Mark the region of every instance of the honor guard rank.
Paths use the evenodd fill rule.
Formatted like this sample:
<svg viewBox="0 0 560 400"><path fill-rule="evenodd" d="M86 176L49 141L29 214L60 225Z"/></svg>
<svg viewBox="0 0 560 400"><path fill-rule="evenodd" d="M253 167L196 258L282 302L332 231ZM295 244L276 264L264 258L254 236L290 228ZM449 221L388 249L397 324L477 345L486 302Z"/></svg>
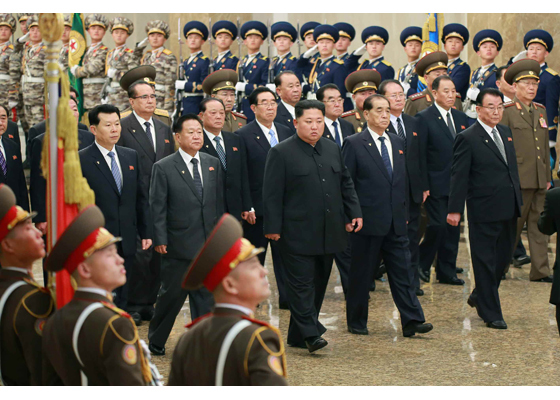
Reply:
<svg viewBox="0 0 560 400"><path fill-rule="evenodd" d="M213 59L214 67L214 72L222 69L228 69L235 70L239 60L237 56L233 55L229 48L226 52L220 53ZM232 40L236 39L238 35L238 31L236 25L229 21L225 20L221 20L212 25L212 37L216 40L219 35L224 34L230 36Z"/></svg>
<svg viewBox="0 0 560 400"><path fill-rule="evenodd" d="M420 58L408 63L397 72L397 78L402 85L403 85L404 91L407 97L418 92L418 76L415 71L415 66L419 59ZM422 43L422 28L415 26L411 26L406 28L401 32L400 41L404 48L408 42L416 41L420 43L420 48Z"/></svg>
<svg viewBox="0 0 560 400"><path fill-rule="evenodd" d="M453 59L449 59L448 66L448 74L452 79L455 85L457 92L461 94L462 101L466 99L466 94L469 87L469 83L471 70L469 65L458 56ZM442 36L442 42L445 44L450 39L454 38L461 41L464 47L468 43L469 37L469 32L467 28L461 24L455 23L444 25Z"/></svg>
<svg viewBox="0 0 560 400"><path fill-rule="evenodd" d="M352 71L364 69L375 69L380 73L382 80L389 79L393 79L395 74L392 65L384 59L383 55L380 55L373 59L364 60L358 67L358 63L361 56L355 55L351 55L346 62L348 71ZM383 46L386 46L389 40L389 34L385 28L378 26L371 26L364 29L361 36L363 44L366 44L372 41L376 41L382 43Z"/></svg>
<svg viewBox="0 0 560 400"><path fill-rule="evenodd" d="M294 72L300 81L301 83L303 79L301 72L297 66L298 60L289 50L287 53L273 57L272 62L274 70L274 75L275 77L280 73L284 71L290 71ZM287 38L291 41L290 46L297 40L297 30L288 22L275 22L271 27L271 33L272 39L275 43L278 38L283 37Z"/></svg>
<svg viewBox="0 0 560 400"><path fill-rule="evenodd" d="M301 72L302 78L302 95L304 99L309 91L310 91L309 78L311 71L315 62L319 57L318 53L309 58L306 58L301 55L298 60L298 68ZM313 21L309 21L302 25L299 32L301 41L305 42L306 37L310 34L313 38L313 32L316 27L320 25L320 23Z"/></svg>

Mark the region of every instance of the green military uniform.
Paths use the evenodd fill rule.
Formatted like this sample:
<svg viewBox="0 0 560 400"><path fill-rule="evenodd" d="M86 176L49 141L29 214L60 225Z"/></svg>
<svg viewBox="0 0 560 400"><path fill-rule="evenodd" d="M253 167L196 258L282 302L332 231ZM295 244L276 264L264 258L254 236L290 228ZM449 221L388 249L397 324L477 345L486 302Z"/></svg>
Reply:
<svg viewBox="0 0 560 400"><path fill-rule="evenodd" d="M223 129L225 131L234 132L241 128L247 124L247 117L244 115L234 111L226 112L225 122Z"/></svg>
<svg viewBox="0 0 560 400"><path fill-rule="evenodd" d="M202 89L206 95L215 97L218 92L222 90L229 90L234 93L235 91L235 86L238 80L237 72L229 69L223 69L214 72L205 78L202 84ZM233 111L229 111L226 109L225 123L224 124L223 131L234 132L241 128L247 124L247 117L243 114Z"/></svg>
<svg viewBox="0 0 560 400"><path fill-rule="evenodd" d="M357 133L362 132L365 127L366 127L367 123L363 114L363 110L360 110L356 108L347 112L343 113L340 117L349 122L353 125L355 130Z"/></svg>
<svg viewBox="0 0 560 400"><path fill-rule="evenodd" d="M13 51L9 56L9 74L15 86L13 90L9 92L8 97L9 102L16 104L16 110L17 118L20 122L23 130L27 133L30 126L25 116L23 101L23 96L20 83L22 74L22 61L23 49L28 46L28 42L20 43L18 39L15 42ZM31 13L18 13L17 16L20 23L25 20L26 22L33 14Z"/></svg>
<svg viewBox="0 0 560 400"><path fill-rule="evenodd" d="M0 44L0 99L1 103L7 106L9 101L9 92L15 93L17 81L10 76L9 71L9 59L15 47L8 41ZM14 33L16 25L16 19L10 14L0 14L0 26L8 26Z"/></svg>
<svg viewBox="0 0 560 400"><path fill-rule="evenodd" d="M381 74L374 69L363 69L352 73L345 79L345 86L348 93L356 94L361 91L370 90L376 91L381 81ZM358 133L363 131L367 125L367 122L363 114L363 110L356 108L344 113L340 116L346 121L352 123L356 132Z"/></svg>
<svg viewBox="0 0 560 400"><path fill-rule="evenodd" d="M407 100L403 112L409 115L414 116L425 109L426 109L432 105L434 101L432 93L429 93L428 87L421 92L410 96ZM457 93L455 103L453 107L455 109L462 111L462 103L461 98L459 93Z"/></svg>
<svg viewBox="0 0 560 400"><path fill-rule="evenodd" d="M58 61L58 62L65 73L68 69L68 65L69 45L69 41L67 44L63 43L59 54ZM72 14L68 14L64 16L64 26L72 27Z"/></svg>

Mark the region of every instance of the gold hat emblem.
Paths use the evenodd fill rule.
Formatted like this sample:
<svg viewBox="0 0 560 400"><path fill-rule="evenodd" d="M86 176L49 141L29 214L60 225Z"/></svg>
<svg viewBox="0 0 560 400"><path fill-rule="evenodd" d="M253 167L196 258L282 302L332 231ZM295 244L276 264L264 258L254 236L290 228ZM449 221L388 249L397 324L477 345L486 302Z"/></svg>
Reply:
<svg viewBox="0 0 560 400"><path fill-rule="evenodd" d="M445 65L441 62L438 62L438 66L443 66Z"/></svg>
<svg viewBox="0 0 560 400"><path fill-rule="evenodd" d="M146 77L142 79L146 82L149 82L151 80L147 77Z"/></svg>
<svg viewBox="0 0 560 400"><path fill-rule="evenodd" d="M361 84L364 86L367 86L368 84L369 83L365 81Z"/></svg>
<svg viewBox="0 0 560 400"><path fill-rule="evenodd" d="M228 86L232 86L232 83L230 81L226 81L226 85Z"/></svg>
<svg viewBox="0 0 560 400"><path fill-rule="evenodd" d="M533 71L529 71L530 76L531 75L534 75L534 72Z"/></svg>

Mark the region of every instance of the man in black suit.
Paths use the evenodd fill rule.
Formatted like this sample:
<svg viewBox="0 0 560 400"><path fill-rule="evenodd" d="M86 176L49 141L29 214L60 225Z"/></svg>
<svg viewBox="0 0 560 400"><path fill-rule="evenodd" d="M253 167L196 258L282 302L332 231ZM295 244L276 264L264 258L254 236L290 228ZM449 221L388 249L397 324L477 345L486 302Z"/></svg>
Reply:
<svg viewBox="0 0 560 400"><path fill-rule="evenodd" d="M21 140L19 134L19 129L17 123L14 122L10 120L8 120L7 128L5 134L8 139L10 139L16 143L21 150Z"/></svg>
<svg viewBox="0 0 560 400"><path fill-rule="evenodd" d="M225 106L219 98L206 98L200 104L200 117L203 123L204 131L204 144L200 151L206 153L219 159L224 175L224 186L225 212L230 213L239 220L246 220L253 224L255 220L255 214L252 203L247 168L246 150L243 140L236 134L222 130L225 120Z"/></svg>
<svg viewBox="0 0 560 400"><path fill-rule="evenodd" d="M429 193L428 189L426 163L426 152L421 147L421 131L415 118L403 113L406 97L403 87L398 80L384 80L379 87L378 92L389 100L391 108L390 123L387 130L404 140L404 150L406 162L406 172L408 184L407 196L408 214L408 223L407 227L411 260L411 268L414 274L414 282L416 289L416 293L419 297L424 294L420 286L418 271L419 261L419 237L420 212L421 204L425 201Z"/></svg>
<svg viewBox="0 0 560 400"><path fill-rule="evenodd" d="M97 106L89 111L90 131L95 135L95 142L79 152L82 172L90 187L94 191L96 204L101 210L105 217L105 228L115 236L119 236L123 238L118 247L119 253L125 260L125 267L128 280L133 272L134 258L136 251L136 238L138 234L142 239L142 249L146 251L152 244L149 217L147 190L144 186L137 151L116 145L121 134L120 115L117 107L107 104ZM115 303L119 308L128 309L128 286L126 284L116 290L117 297ZM136 312L130 311L131 316L137 324L141 323L140 315Z"/></svg>
<svg viewBox="0 0 560 400"><path fill-rule="evenodd" d="M288 127L292 132L292 134L296 134L296 129L294 125L295 113L295 106L300 99L301 99L302 91L301 83L296 74L292 71L287 70L280 73L275 77L274 82L276 88L276 92L279 98L277 113L274 122Z"/></svg>
<svg viewBox="0 0 560 400"><path fill-rule="evenodd" d="M153 164L174 152L174 142L173 134L168 125L153 117L156 107L155 86L143 79L142 69L136 69L127 73L127 80L135 80L128 88L128 96L133 112L121 120L121 135L117 145L133 149L138 153L141 173L145 188L149 188ZM137 249L135 257L134 272L128 281L129 289L129 311L137 311L143 320L150 321L154 313L154 308L160 284L160 277L161 255L151 248L143 252L141 238L137 237Z"/></svg>
<svg viewBox="0 0 560 400"><path fill-rule="evenodd" d="M295 108L297 134L283 141L270 150L266 161L263 192L264 216L264 233L268 239L278 241L286 274L287 292L291 314L287 342L292 346L306 348L312 352L324 347L329 343L320 336L327 331L318 318L332 267L334 255L347 247L347 231L360 230L362 226L361 212L354 187L338 146L328 139L322 137L324 129L324 104L315 100L304 100L297 103Z"/></svg>
<svg viewBox="0 0 560 400"><path fill-rule="evenodd" d="M498 125L502 118L504 108L503 94L496 89L488 88L478 93L476 110L479 118L473 125L457 136L455 140L447 220L451 226L458 226L463 212L466 199L468 216L470 248L476 286L468 300L469 305L476 308L479 316L483 319L488 327L496 329L508 329L503 318L498 290L502 276L510 261L515 243L517 218L521 216L522 201L516 155L511 131L506 125Z"/></svg>
<svg viewBox="0 0 560 400"><path fill-rule="evenodd" d="M220 162L217 158L200 152L204 142L204 134L201 120L193 114L187 114L180 117L175 126L176 139L180 147L176 153L155 163L153 168L150 191L150 208L154 223L154 250L163 255L161 269L161 287L156 304L155 315L151 321L148 334L150 351L155 355L164 355L166 342L177 316L188 295L191 314L193 320L211 311L213 304L213 295L205 288L192 291L181 290L182 278L193 260L224 211L223 174Z"/></svg>
<svg viewBox="0 0 560 400"><path fill-rule="evenodd" d="M263 223L264 210L263 205L263 186L266 158L269 150L280 142L292 136L292 131L285 126L274 122L277 108L276 96L268 87L257 87L248 98L251 108L255 114L256 119L236 132L243 140L247 154L248 177L252 201L255 211L256 220L252 223L248 220L243 222L244 237L257 247L263 247L265 251L258 255L260 262L264 266L269 239L264 236ZM289 309L285 285L284 271L278 243L270 240L274 271L278 288L280 309Z"/></svg>
<svg viewBox="0 0 560 400"><path fill-rule="evenodd" d="M426 150L428 185L429 195L424 204L428 218L428 223L423 240L419 247L419 277L426 282L430 281L430 269L437 254L436 276L440 283L455 285L464 285L464 280L457 278L456 264L460 235L460 227L447 224L446 219L448 211L449 192L453 154L453 145L456 135L468 127L468 120L466 114L453 108L456 97L456 92L454 84L450 77L445 74L436 78L432 84L432 92L435 101L432 106L417 114L416 118L420 127L423 131L420 135L422 146Z"/></svg>
<svg viewBox="0 0 560 400"><path fill-rule="evenodd" d="M366 99L363 109L368 128L346 139L343 146L344 161L353 180L361 207L365 227L361 231L350 234L352 250L347 301L347 321L349 333L367 335L368 303L368 291L374 276L376 262L381 256L385 263L393 299L399 311L404 336L408 337L416 334L429 332L433 328L431 324L426 324L422 308L417 297L413 280L413 272L410 267L410 255L407 231L407 179L404 141L394 134L386 132L390 122L390 103L385 97L375 94Z"/></svg>

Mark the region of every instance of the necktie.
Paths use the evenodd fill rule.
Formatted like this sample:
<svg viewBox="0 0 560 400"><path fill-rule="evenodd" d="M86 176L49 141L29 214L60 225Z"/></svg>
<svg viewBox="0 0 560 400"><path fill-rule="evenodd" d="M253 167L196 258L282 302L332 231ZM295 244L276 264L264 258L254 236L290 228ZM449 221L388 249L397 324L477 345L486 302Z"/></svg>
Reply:
<svg viewBox="0 0 560 400"><path fill-rule="evenodd" d="M154 144L151 131L151 125L149 122L145 122L144 124L146 127L146 133L148 137L150 143L152 147L155 150Z"/></svg>
<svg viewBox="0 0 560 400"><path fill-rule="evenodd" d="M401 122L400 118L401 117L397 118L397 124L398 132L397 132L399 137L404 140L404 151L406 155L407 144L406 139L406 138L403 127Z"/></svg>
<svg viewBox="0 0 560 400"><path fill-rule="evenodd" d="M198 168L198 159L192 157L191 162L193 165L193 178L194 184L197 190L200 197L201 199L203 196L203 189L201 177Z"/></svg>
<svg viewBox="0 0 560 400"><path fill-rule="evenodd" d="M107 154L111 159L111 171L118 189L120 195L122 188L122 180L115 156L115 152L111 151Z"/></svg>
<svg viewBox="0 0 560 400"><path fill-rule="evenodd" d="M392 182L392 167L390 159L388 152L388 150L384 142L386 138L384 137L379 137L378 139L380 140L381 144L381 155L389 176L389 177Z"/></svg>
<svg viewBox="0 0 560 400"><path fill-rule="evenodd" d="M491 132L492 132L493 139L496 145L506 164L508 164L504 146L499 137L499 134L495 127L493 128Z"/></svg>
<svg viewBox="0 0 560 400"><path fill-rule="evenodd" d="M447 114L447 124L449 129L451 133L453 138L455 138L456 134L456 133L452 120L451 116L451 112L449 111Z"/></svg>
<svg viewBox="0 0 560 400"><path fill-rule="evenodd" d="M342 143L340 133L338 127L338 122L336 121L335 120L332 124L335 130L335 141L340 148L342 145Z"/></svg>
<svg viewBox="0 0 560 400"><path fill-rule="evenodd" d="M275 135L275 133L272 129L269 131L270 139L270 146L273 147L278 144L278 142Z"/></svg>
<svg viewBox="0 0 560 400"><path fill-rule="evenodd" d="M0 166L5 177L7 174L7 165L6 160L2 152L0 150Z"/></svg>
<svg viewBox="0 0 560 400"><path fill-rule="evenodd" d="M224 171L227 171L226 159L226 155L224 150L220 143L221 139L218 135L213 139L216 143L216 150L217 152Z"/></svg>

